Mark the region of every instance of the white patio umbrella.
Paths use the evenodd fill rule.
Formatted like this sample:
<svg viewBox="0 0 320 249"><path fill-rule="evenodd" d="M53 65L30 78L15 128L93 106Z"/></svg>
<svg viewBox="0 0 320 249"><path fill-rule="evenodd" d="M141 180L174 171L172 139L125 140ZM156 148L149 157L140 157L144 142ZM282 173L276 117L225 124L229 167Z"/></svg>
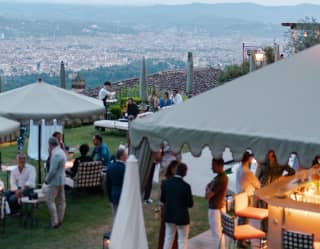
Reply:
<svg viewBox="0 0 320 249"><path fill-rule="evenodd" d="M0 144L9 141L11 141L16 139L19 133L20 124L17 122L0 116Z"/></svg>
<svg viewBox="0 0 320 249"><path fill-rule="evenodd" d="M84 120L96 119L105 112L102 101L68 90L48 84L40 80L38 82L30 84L26 86L0 93L0 115L9 118L21 121L28 121L32 119L36 121L43 119L49 120L56 119L60 121L64 121L77 119Z"/></svg>

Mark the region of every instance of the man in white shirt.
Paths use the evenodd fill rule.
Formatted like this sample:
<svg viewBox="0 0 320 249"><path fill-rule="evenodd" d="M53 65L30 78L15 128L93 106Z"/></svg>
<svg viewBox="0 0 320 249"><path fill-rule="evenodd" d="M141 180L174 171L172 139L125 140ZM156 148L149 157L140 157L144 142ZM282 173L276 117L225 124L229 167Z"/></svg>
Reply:
<svg viewBox="0 0 320 249"><path fill-rule="evenodd" d="M110 83L112 82L107 81L104 83L104 87L101 88L99 92L98 97L103 103L106 109L106 120L107 118L107 109L108 107L107 102L107 98L109 97L113 97L115 96L115 92L111 91L112 84Z"/></svg>
<svg viewBox="0 0 320 249"><path fill-rule="evenodd" d="M183 102L183 99L181 95L179 94L177 89L174 89L171 98L173 104L179 104Z"/></svg>
<svg viewBox="0 0 320 249"><path fill-rule="evenodd" d="M35 188L35 179L36 173L34 167L26 163L26 156L21 153L16 156L17 162L17 167L11 172L10 177L10 191L6 192L6 197L10 207L12 213L16 212L19 207L18 200L25 196L28 196L33 193L33 189Z"/></svg>

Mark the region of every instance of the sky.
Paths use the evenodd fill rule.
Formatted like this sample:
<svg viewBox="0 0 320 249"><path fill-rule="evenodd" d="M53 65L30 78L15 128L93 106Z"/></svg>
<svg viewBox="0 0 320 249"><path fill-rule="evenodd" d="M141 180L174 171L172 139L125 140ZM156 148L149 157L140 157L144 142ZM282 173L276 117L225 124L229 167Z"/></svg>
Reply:
<svg viewBox="0 0 320 249"><path fill-rule="evenodd" d="M45 3L43 2L50 3L56 3L79 4L101 4L124 5L142 5L165 4L186 4L195 2L210 3L225 3L230 2L234 3L245 2L251 2L264 5L294 5L303 3L307 3L320 4L320 0L12 0L0 0L0 2L32 2Z"/></svg>

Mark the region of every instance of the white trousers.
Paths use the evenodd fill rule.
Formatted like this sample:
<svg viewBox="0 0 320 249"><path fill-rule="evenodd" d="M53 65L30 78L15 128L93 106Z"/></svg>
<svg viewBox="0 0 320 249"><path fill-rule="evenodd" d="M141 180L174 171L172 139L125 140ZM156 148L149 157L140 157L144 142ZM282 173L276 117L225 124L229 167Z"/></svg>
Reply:
<svg viewBox="0 0 320 249"><path fill-rule="evenodd" d="M211 249L225 249L225 241L224 237L222 233L221 216L221 210L219 209L208 209L208 218L209 224L213 239L214 243L214 247Z"/></svg>
<svg viewBox="0 0 320 249"><path fill-rule="evenodd" d="M165 223L165 239L163 249L170 249L172 248L176 232L178 233L178 249L187 249L188 247L189 230L190 226L188 225L178 226L172 223Z"/></svg>
<svg viewBox="0 0 320 249"><path fill-rule="evenodd" d="M64 186L50 186L48 187L47 196L47 203L49 210L51 218L51 225L54 226L58 224L63 222L66 205L65 196ZM56 202L58 204L58 208L56 204Z"/></svg>

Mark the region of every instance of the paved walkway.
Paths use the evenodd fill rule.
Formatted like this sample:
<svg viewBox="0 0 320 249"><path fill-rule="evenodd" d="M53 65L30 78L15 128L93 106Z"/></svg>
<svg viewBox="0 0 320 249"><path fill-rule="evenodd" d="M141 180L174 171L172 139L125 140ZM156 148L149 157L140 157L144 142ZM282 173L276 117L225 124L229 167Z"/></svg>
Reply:
<svg viewBox="0 0 320 249"><path fill-rule="evenodd" d="M211 235L210 230L209 230L205 232L197 235L189 240L189 249L214 249L213 246L212 236Z"/></svg>

